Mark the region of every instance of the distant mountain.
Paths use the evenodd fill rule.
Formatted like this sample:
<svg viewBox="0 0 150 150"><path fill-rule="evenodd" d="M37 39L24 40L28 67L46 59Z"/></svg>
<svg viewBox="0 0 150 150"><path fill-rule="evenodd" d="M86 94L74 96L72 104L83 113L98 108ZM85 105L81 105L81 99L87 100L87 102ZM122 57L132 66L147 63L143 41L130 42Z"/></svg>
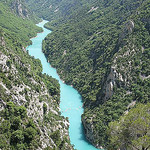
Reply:
<svg viewBox="0 0 150 150"><path fill-rule="evenodd" d="M77 1L71 0L70 1L66 0L25 0L26 3L29 7L30 8L40 17L44 17L42 18L49 20L56 19L55 17L59 18L63 17L63 20L65 16L69 16L73 13L79 9L81 9L83 3L84 5L85 1L86 0L81 1Z"/></svg>
<svg viewBox="0 0 150 150"><path fill-rule="evenodd" d="M33 10L34 13L41 18L43 18L47 20L51 21L50 29L51 28L52 28L64 23L68 20L70 20L73 16L78 15L79 12L87 12L85 11L89 9L94 5L92 4L100 3L95 0L81 0L83 1L75 0L77 1L73 0L25 0L26 3L31 10ZM45 26L48 27L50 26Z"/></svg>
<svg viewBox="0 0 150 150"><path fill-rule="evenodd" d="M31 44L30 38L36 36L37 32L42 32L42 29L33 24L38 21L35 19L41 20L37 17L32 19L34 16L32 12L28 10L24 3L19 0L5 0L0 2L0 149L3 150L9 149L14 150L44 149L48 150L57 149L73 149L71 145L69 140L68 129L68 122L65 117L60 116L59 108L60 96L60 89L58 81L47 75L42 73L42 67L41 62L37 59L35 59L29 55L25 48L27 45Z"/></svg>

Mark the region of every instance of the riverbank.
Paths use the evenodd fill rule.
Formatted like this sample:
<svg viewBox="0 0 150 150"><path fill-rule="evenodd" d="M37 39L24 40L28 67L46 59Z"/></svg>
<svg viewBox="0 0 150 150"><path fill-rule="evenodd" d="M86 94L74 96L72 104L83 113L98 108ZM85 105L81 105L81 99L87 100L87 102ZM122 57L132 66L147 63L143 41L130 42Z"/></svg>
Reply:
<svg viewBox="0 0 150 150"><path fill-rule="evenodd" d="M82 101L81 96L78 92L77 90L76 90L72 87L63 83L63 81L62 81L57 73L56 69L51 67L47 60L42 51L42 41L51 31L45 28L44 29L44 25L47 21L46 22L45 20L37 25L40 27L42 27L44 32L42 33L38 33L36 38L32 39L32 41L34 45L34 47L31 47L29 51L29 54L41 60L42 65L43 69L43 73L45 73L49 75L58 80L58 81L60 85L60 107L62 115L62 116L67 117L68 117L70 125L69 128L69 133L71 144L73 144L75 149L80 150L98 150L93 146L85 139L84 132L81 120L81 115L83 114Z"/></svg>

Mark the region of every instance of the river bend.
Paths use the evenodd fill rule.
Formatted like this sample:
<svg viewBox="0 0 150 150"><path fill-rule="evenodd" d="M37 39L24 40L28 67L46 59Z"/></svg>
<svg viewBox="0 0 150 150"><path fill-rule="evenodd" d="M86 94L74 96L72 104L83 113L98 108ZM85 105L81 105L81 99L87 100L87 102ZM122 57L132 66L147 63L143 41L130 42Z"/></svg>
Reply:
<svg viewBox="0 0 150 150"><path fill-rule="evenodd" d="M80 150L98 150L88 142L85 138L82 126L81 120L81 116L83 112L81 96L80 95L74 88L63 83L63 82L59 77L59 76L56 71L56 69L51 67L49 63L47 61L43 53L42 52L42 41L51 31L45 28L44 29L44 24L48 21L43 20L43 21L36 25L43 28L43 32L42 33L38 33L37 36L31 39L32 41L32 45L31 45L26 48L29 52L30 55L41 60L42 65L43 69L43 73L45 73L51 76L59 81L60 87L60 104L61 114L64 116L69 118L70 125L69 130L69 134L71 142L71 144L73 144L75 149Z"/></svg>

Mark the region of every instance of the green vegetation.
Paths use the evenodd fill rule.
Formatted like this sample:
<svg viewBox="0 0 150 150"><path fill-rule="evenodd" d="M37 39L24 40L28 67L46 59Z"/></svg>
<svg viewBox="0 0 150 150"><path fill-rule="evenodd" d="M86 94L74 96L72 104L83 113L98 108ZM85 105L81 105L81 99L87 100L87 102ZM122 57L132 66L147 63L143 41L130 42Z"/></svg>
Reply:
<svg viewBox="0 0 150 150"><path fill-rule="evenodd" d="M63 9L68 7L68 3L64 3L67 1L62 1L58 4L59 8L59 12L51 15L53 15L50 21L46 26L54 31L46 37L43 43L43 51L48 59L54 67L56 67L59 74L66 83L72 85L81 93L85 107L85 111L81 118L84 123L85 133L90 131L93 138L91 141L94 145L107 147L109 144L108 136L106 133L109 122L116 120L127 110L129 105L134 101L137 103L145 103L149 102L150 81L149 77L150 63L149 57L150 47L150 26L149 22L150 14L150 5L149 0L133 0L121 1L117 0L113 1L107 1L107 0L96 2L94 0L83 2L76 1L75 6L71 5L68 10L71 13L64 12L59 15L59 14ZM92 123L91 130L87 126ZM74 10L77 6L79 8ZM92 137L86 137L89 139Z"/></svg>
<svg viewBox="0 0 150 150"><path fill-rule="evenodd" d="M83 124L85 128L85 133L90 133L87 136L91 143L98 147L102 146L109 149L122 148L130 149L134 147L140 150L144 150L149 149L149 127L147 126L149 114L148 111L150 92L150 41L150 0L102 0L98 1L92 0L83 1L65 0L60 1L52 0L47 1L39 0L24 0L29 6L38 16L51 21L44 26L53 30L51 34L47 36L43 42L43 51L53 66L57 68L58 73L65 82L74 86L82 95L85 111L82 117ZM32 37L40 29L36 27L32 27L32 23L27 19L22 19L10 13L10 7L4 5L0 2L0 21L0 36L4 38L5 42L9 48L0 47L3 53L12 59L6 62L8 70L1 67L0 80L6 87L0 86L1 91L0 95L4 102L9 102L13 95L6 94L6 88L14 92L14 96L18 94L13 91L13 86L26 85L30 87L32 91L39 93L39 102L42 103L42 107L44 118L44 122L38 122L46 127L58 125L58 120L63 120L64 118L49 111L46 103L50 102L49 93L56 102L53 107L57 110L59 102L59 86L57 81L46 75L41 74L42 68L39 60L36 60L20 50L29 43L29 37ZM24 148L24 140L29 138L34 140L34 136L26 138L29 134L36 135L37 131L28 128L26 135L19 129L10 133L14 136L9 136L11 142L16 142L21 141L17 144L20 149ZM60 133L58 129L49 134L59 149L63 149L66 142L69 143L66 137L60 138ZM29 88L25 88L24 91L19 91L20 95L25 95L27 102L25 105L26 107L30 106L31 98L29 95ZM17 69L19 78L17 78L9 72L15 66ZM43 96L41 86L43 82L49 92ZM15 118L14 124L10 126L16 128L20 123L19 118ZM131 131L134 127L135 131L134 136L130 135ZM142 129L136 128L138 123ZM124 116L124 112L130 112ZM109 132L112 128L115 132ZM6 4L11 5L8 0ZM30 83L35 81L36 85ZM51 149L49 146L45 149ZM4 140L4 144L8 142ZM146 129L148 131L143 133ZM125 146L123 143L125 139Z"/></svg>
<svg viewBox="0 0 150 150"><path fill-rule="evenodd" d="M46 114L47 110L47 106L44 102L43 107L43 113Z"/></svg>
<svg viewBox="0 0 150 150"><path fill-rule="evenodd" d="M31 41L29 41L29 38L34 37L37 33L42 31L42 29L36 26L35 26L34 22L26 18L27 19L20 18L22 17L17 16L11 12L11 10L9 6L0 2L0 21L0 30L9 34L10 38L13 36L14 41L16 38L20 44L21 43L24 46L31 44Z"/></svg>
<svg viewBox="0 0 150 150"><path fill-rule="evenodd" d="M31 44L30 38L36 36L37 32L41 32L43 30L35 25L35 19L33 20L31 19L33 16L26 17L18 14L18 2L22 9L23 13L26 8L21 1L9 0L0 1L0 68L0 149L5 150L9 149L14 150L30 150L42 148L61 149L73 149L70 143L67 130L69 128L64 123L66 120L66 118L62 117L59 111L60 93L60 87L58 81L47 75L42 73L42 66L40 60L33 57L29 55L25 48L27 45ZM59 140L59 145L55 139L55 136L51 136L57 129L60 123L62 128L60 129ZM43 147L43 143L45 143Z"/></svg>
<svg viewBox="0 0 150 150"><path fill-rule="evenodd" d="M58 25L63 23L67 21L66 20L70 19L76 12L83 11L83 8L88 7L89 7L89 0L88 1L84 0L80 1L69 0L62 0L64 1L58 0L25 0L26 3L29 8L34 11L35 14L41 18L44 18L45 20L49 20L51 21L53 25L58 26ZM49 26L49 22L46 26L46 27L54 29L52 28L55 26L50 25Z"/></svg>
<svg viewBox="0 0 150 150"><path fill-rule="evenodd" d="M137 105L136 107L129 111L129 113L121 117L120 117L118 121L111 122L109 125L108 135L110 136L110 142L111 140L109 147L110 150L112 149L116 150L119 148L123 147L127 149L147 150L150 148L150 135L149 137L150 128L149 123L150 125L150 104L148 103L147 105L141 104Z"/></svg>
<svg viewBox="0 0 150 150"><path fill-rule="evenodd" d="M1 112L0 117L1 117L0 130L0 148L3 149L21 150L30 149L37 148L39 143L35 142L38 140L39 140L39 131L32 119L28 118L26 112L27 114L26 108L22 106L17 106L12 102L8 102L5 107L5 109ZM10 145L8 144L9 142L10 144Z"/></svg>

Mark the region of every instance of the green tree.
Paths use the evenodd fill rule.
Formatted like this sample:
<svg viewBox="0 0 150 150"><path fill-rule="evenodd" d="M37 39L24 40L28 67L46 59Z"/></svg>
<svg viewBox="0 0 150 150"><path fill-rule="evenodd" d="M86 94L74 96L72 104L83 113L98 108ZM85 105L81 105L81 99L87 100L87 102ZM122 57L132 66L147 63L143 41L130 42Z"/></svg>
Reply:
<svg viewBox="0 0 150 150"><path fill-rule="evenodd" d="M29 127L27 128L26 128L24 132L25 140L27 142L31 142L35 137L37 133L37 132L34 128L30 127Z"/></svg>
<svg viewBox="0 0 150 150"><path fill-rule="evenodd" d="M13 121L11 125L11 129L12 129L16 130L19 129L20 125L21 127L21 122L20 115L19 117L15 117L14 116Z"/></svg>
<svg viewBox="0 0 150 150"><path fill-rule="evenodd" d="M11 136L11 143L15 144L20 143L22 143L24 139L23 132L21 130L17 130L13 132Z"/></svg>
<svg viewBox="0 0 150 150"><path fill-rule="evenodd" d="M120 121L115 121L110 123L109 126L108 134L110 138L110 144L109 149L111 149L115 147L115 149L121 148L125 148L128 150L134 149L139 150L146 150L150 149L150 104L145 105L143 104L138 104L136 108L131 109L127 115L122 116L119 120Z"/></svg>
<svg viewBox="0 0 150 150"><path fill-rule="evenodd" d="M43 107L43 113L46 114L47 110L47 106L44 102Z"/></svg>
<svg viewBox="0 0 150 150"><path fill-rule="evenodd" d="M57 146L59 146L61 143L60 134L59 130L57 130L51 134L51 137Z"/></svg>

